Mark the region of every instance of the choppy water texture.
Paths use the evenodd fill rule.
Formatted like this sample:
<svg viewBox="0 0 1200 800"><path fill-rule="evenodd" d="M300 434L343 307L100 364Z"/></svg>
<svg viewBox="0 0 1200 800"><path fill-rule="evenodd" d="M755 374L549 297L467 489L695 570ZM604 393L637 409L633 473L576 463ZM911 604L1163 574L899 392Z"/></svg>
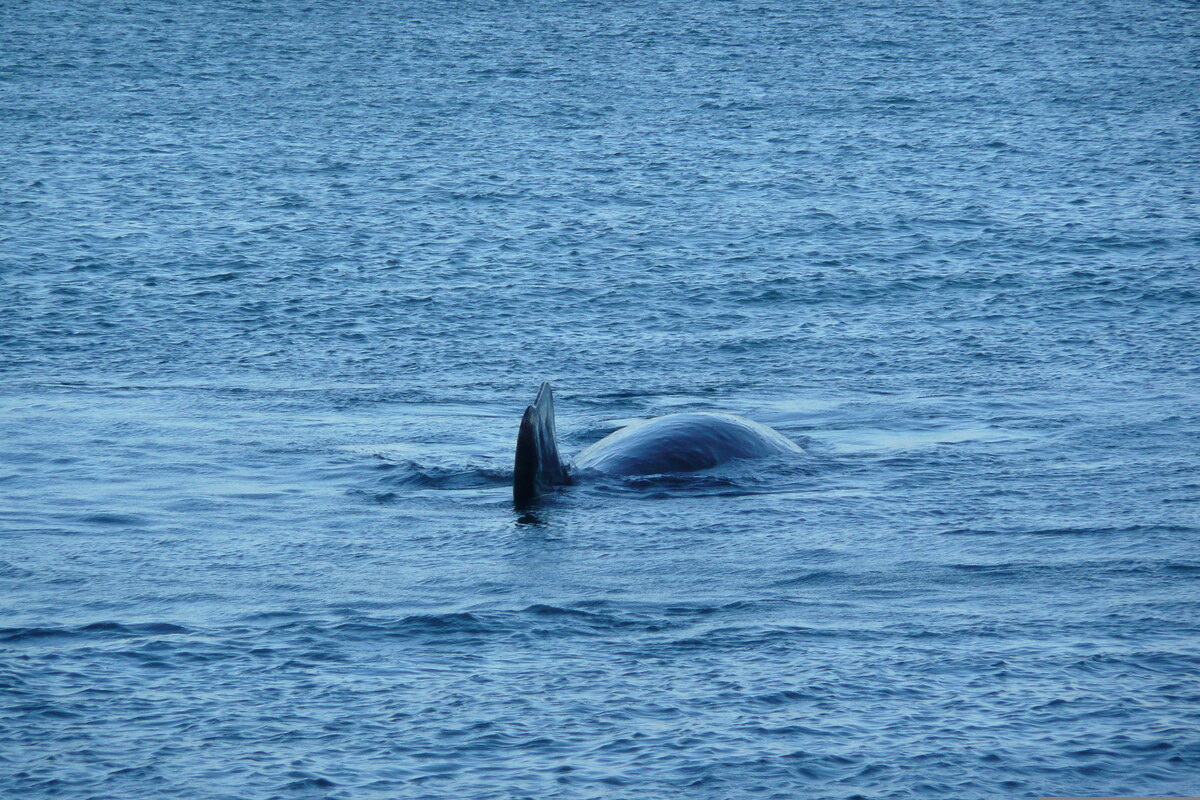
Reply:
<svg viewBox="0 0 1200 800"><path fill-rule="evenodd" d="M1198 6L1183 1L606 3L13 2L0 7L0 542L0 795L27 798L933 798L1200 794L1199 454ZM770 424L807 447L805 459L666 480L613 480L574 487L532 516L513 511L508 487L518 416L544 378L556 383L563 450L572 454L624 421L682 410L727 410Z"/></svg>

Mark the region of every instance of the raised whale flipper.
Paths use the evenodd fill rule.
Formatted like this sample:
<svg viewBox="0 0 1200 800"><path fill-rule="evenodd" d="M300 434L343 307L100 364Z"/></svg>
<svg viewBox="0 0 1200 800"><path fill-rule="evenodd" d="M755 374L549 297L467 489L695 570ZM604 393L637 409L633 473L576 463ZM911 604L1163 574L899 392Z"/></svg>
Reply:
<svg viewBox="0 0 1200 800"><path fill-rule="evenodd" d="M514 466L513 495L514 502L520 505L528 504L557 486L568 482L567 470L559 456L557 447L552 389L549 383L543 382L533 405L526 408L519 428Z"/></svg>

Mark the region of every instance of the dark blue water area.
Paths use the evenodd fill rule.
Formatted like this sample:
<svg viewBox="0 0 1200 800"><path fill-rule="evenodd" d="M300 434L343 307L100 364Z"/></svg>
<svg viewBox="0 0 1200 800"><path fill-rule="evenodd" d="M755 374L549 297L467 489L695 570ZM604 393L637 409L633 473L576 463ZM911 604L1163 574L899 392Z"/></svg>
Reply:
<svg viewBox="0 0 1200 800"><path fill-rule="evenodd" d="M72 2L11 0L0 16L0 796L27 798L1026 798L1047 795L1200 795L1200 6L1182 0L866 2L381 2ZM668 477L603 478L569 487L531 513L513 509L510 486L517 422L543 379L555 383L562 452L572 454L626 422L679 411L729 411L767 424L804 446L805 454Z"/></svg>

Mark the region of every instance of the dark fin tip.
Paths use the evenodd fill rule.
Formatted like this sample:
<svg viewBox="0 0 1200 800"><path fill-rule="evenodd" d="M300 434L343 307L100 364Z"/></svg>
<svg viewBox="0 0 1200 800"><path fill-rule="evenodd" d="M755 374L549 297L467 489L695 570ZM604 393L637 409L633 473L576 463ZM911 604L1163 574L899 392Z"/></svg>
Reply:
<svg viewBox="0 0 1200 800"><path fill-rule="evenodd" d="M517 505L527 505L542 495L551 492L555 486L563 485L568 482L567 471L560 458L557 447L552 389L549 382L542 382L534 404L525 409L518 434L513 473L513 498Z"/></svg>

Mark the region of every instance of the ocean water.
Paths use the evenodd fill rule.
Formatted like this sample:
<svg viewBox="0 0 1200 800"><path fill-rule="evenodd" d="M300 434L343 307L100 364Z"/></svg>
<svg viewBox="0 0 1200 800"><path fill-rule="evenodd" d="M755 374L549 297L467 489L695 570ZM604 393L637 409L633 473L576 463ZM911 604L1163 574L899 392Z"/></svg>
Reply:
<svg viewBox="0 0 1200 800"><path fill-rule="evenodd" d="M1200 136L1200 6L1180 0L532 2L11 1L0 12L0 795L16 798L959 798L1200 794ZM770 425L805 446L803 459L734 465L699 475L583 482L529 513L512 508L509 485L518 418L544 379L555 383L562 450L572 454L627 421L678 411L728 410Z"/></svg>

